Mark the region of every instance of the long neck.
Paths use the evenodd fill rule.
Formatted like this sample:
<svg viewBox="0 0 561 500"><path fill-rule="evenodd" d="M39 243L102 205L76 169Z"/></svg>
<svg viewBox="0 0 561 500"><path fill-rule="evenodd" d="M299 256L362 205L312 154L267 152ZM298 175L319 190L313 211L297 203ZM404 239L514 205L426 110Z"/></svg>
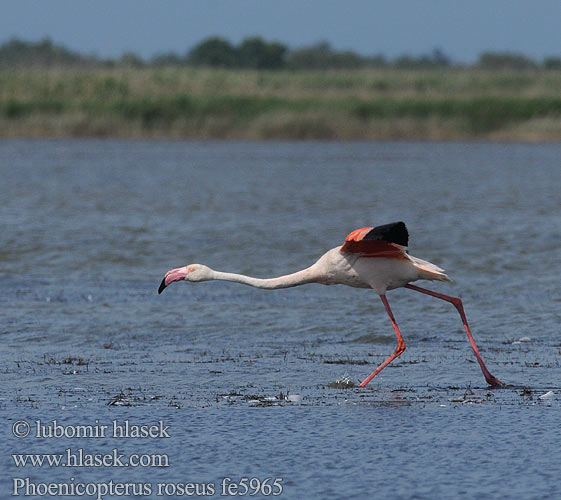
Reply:
<svg viewBox="0 0 561 500"><path fill-rule="evenodd" d="M321 274L312 266L292 274L274 278L262 279L238 274L216 271L213 272L213 279L216 280L230 281L245 284L254 287L264 289L276 289L292 287L308 283L322 283Z"/></svg>

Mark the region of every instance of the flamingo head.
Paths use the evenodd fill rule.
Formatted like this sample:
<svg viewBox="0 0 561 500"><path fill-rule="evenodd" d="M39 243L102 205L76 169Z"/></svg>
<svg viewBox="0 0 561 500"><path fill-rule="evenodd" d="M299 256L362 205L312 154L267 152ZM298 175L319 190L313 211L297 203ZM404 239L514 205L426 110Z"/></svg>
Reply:
<svg viewBox="0 0 561 500"><path fill-rule="evenodd" d="M213 279L212 277L213 271L209 267L199 264L192 264L179 268L173 269L167 272L160 285L158 291L159 295L167 286L176 281L181 281L200 282Z"/></svg>

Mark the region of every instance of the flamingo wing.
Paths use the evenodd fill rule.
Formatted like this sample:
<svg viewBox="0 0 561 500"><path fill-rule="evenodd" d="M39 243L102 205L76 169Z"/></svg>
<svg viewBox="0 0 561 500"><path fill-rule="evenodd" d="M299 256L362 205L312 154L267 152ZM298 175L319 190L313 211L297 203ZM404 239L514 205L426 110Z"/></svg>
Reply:
<svg viewBox="0 0 561 500"><path fill-rule="evenodd" d="M374 257L397 258L407 259L406 252L406 248L408 244L408 230L402 221L374 227L366 227L352 231L347 237L340 251L346 253L357 253L364 257Z"/></svg>

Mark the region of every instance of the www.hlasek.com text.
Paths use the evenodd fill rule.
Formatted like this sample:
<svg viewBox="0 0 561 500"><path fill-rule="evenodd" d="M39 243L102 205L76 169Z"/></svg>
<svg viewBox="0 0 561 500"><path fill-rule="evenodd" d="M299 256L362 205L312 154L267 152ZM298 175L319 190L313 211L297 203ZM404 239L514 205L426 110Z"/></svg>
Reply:
<svg viewBox="0 0 561 500"><path fill-rule="evenodd" d="M16 467L77 467L169 467L170 465L168 454L156 453L146 453L140 454L134 453L127 455L120 453L117 448L112 449L109 453L90 453L81 448L76 449L68 448L62 453L38 454L12 454L12 459Z"/></svg>

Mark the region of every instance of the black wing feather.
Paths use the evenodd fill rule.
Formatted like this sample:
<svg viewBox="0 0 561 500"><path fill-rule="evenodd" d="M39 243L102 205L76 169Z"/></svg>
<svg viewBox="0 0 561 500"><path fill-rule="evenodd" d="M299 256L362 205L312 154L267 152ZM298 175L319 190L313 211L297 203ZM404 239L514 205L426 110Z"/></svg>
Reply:
<svg viewBox="0 0 561 500"><path fill-rule="evenodd" d="M401 221L375 227L364 236L363 240L380 240L401 245L407 247L408 245L408 232L405 223Z"/></svg>

